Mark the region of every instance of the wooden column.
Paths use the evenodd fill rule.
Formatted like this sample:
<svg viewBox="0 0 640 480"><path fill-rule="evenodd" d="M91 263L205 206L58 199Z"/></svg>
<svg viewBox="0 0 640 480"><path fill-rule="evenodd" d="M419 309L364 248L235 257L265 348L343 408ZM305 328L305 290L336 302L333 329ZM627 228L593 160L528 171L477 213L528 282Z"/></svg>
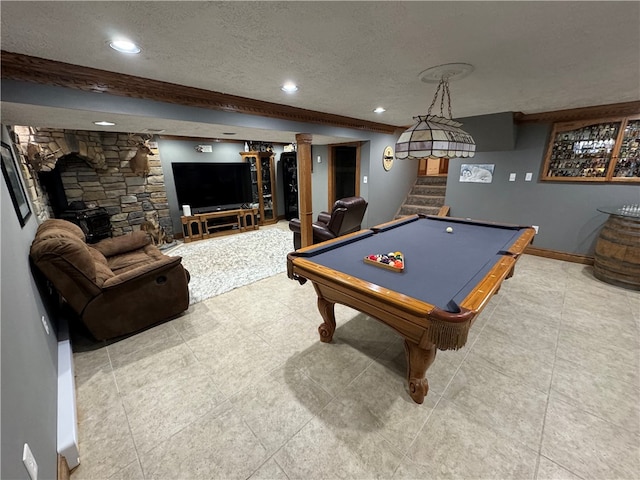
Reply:
<svg viewBox="0 0 640 480"><path fill-rule="evenodd" d="M299 210L299 216L301 224L301 248L313 244L312 219L313 214L312 203L312 192L311 169L312 162L311 151L312 134L296 134L298 173L298 184L300 201Z"/></svg>

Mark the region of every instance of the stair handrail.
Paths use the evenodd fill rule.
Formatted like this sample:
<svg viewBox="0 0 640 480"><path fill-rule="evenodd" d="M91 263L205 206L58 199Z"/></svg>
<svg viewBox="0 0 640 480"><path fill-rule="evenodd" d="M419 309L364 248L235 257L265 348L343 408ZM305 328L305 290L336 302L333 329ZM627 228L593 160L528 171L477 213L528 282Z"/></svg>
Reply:
<svg viewBox="0 0 640 480"><path fill-rule="evenodd" d="M438 216L444 217L448 217L450 212L450 206L446 205L445 205L441 207L437 215Z"/></svg>

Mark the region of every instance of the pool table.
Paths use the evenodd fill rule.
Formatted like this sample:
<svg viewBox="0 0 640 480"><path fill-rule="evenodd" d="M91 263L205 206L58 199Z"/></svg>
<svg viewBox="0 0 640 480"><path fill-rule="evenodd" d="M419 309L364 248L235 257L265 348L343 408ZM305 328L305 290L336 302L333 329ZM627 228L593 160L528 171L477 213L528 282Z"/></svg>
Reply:
<svg viewBox="0 0 640 480"><path fill-rule="evenodd" d="M413 215L298 250L287 255L287 276L302 283L311 280L317 294L319 311L324 321L318 328L321 342L331 342L336 326L333 306L338 303L351 307L387 324L404 338L409 394L415 402L422 403L429 389L425 374L435 358L437 350L459 349L466 344L468 332L476 316L499 289L503 280L513 274L515 263L536 234L531 227L493 223L439 216ZM364 258L372 254L383 254L401 251L405 259L404 270L399 272L365 262Z"/></svg>

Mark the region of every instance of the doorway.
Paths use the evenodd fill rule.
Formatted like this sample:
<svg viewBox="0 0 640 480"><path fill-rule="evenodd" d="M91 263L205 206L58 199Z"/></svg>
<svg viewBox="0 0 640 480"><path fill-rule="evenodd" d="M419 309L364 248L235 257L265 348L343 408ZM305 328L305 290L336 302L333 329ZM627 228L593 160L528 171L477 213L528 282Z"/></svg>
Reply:
<svg viewBox="0 0 640 480"><path fill-rule="evenodd" d="M426 159L424 158L419 160L418 175L419 176L447 175L448 173L449 158L430 158Z"/></svg>
<svg viewBox="0 0 640 480"><path fill-rule="evenodd" d="M328 180L329 178L328 193L328 205L330 209L335 201L342 198L354 196L360 196L360 143L356 144L350 144L330 145L329 151Z"/></svg>

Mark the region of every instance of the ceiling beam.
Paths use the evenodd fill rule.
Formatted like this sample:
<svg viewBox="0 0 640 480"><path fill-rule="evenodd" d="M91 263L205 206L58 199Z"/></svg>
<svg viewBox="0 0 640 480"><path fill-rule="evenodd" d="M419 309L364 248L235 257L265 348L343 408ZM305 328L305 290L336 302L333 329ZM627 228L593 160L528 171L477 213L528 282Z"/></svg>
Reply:
<svg viewBox="0 0 640 480"><path fill-rule="evenodd" d="M264 117L307 123L311 123L386 134L395 134L401 127L320 112L201 89L71 64L9 52L1 50L1 78L63 87L97 93L107 93L113 95L152 100L161 102Z"/></svg>

